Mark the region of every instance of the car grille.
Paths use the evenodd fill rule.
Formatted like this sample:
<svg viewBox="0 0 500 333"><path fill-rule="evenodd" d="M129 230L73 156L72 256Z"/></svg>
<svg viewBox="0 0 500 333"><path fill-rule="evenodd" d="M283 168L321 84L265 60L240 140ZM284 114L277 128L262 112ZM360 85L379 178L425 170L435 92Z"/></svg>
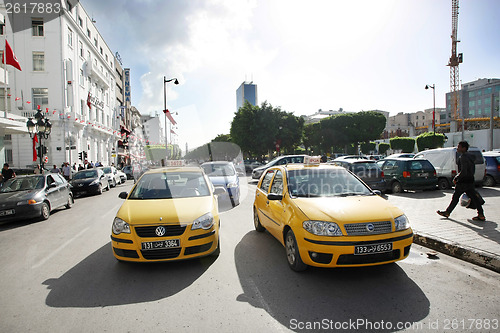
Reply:
<svg viewBox="0 0 500 333"><path fill-rule="evenodd" d="M358 223L348 224L344 224L348 236L360 235L368 235L379 234L390 233L392 230L392 223L389 221L381 221L377 222ZM373 224L373 231L369 231L367 227L368 224Z"/></svg>
<svg viewBox="0 0 500 333"><path fill-rule="evenodd" d="M144 258L148 260L169 259L178 257L181 251L181 247L177 247L179 248L173 248L157 250L142 250L141 253Z"/></svg>
<svg viewBox="0 0 500 333"><path fill-rule="evenodd" d="M158 237L158 236L155 231L159 225L154 225L156 226L136 227L134 228L138 236L143 238L154 237ZM166 230L165 236L161 236L163 237L178 236L183 234L186 228L186 225L162 225Z"/></svg>

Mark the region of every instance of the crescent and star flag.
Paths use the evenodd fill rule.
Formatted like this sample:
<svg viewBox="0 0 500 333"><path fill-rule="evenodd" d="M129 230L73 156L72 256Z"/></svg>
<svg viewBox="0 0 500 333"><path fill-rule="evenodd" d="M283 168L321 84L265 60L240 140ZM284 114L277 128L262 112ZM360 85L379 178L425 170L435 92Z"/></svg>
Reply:
<svg viewBox="0 0 500 333"><path fill-rule="evenodd" d="M169 110L167 109L168 110L163 110L163 111L166 115L170 122L174 125L176 125L176 123L171 114Z"/></svg>
<svg viewBox="0 0 500 333"><path fill-rule="evenodd" d="M36 132L33 138L33 161L37 161L37 154L36 147L36 143L38 143L38 140Z"/></svg>
<svg viewBox="0 0 500 333"><path fill-rule="evenodd" d="M2 63L13 66L14 67L21 71L22 71L21 67L15 55L14 54L12 49L6 39L5 42L5 51L3 55L2 56Z"/></svg>
<svg viewBox="0 0 500 333"><path fill-rule="evenodd" d="M91 108L91 95L89 90L87 101L87 105L89 108L90 110Z"/></svg>

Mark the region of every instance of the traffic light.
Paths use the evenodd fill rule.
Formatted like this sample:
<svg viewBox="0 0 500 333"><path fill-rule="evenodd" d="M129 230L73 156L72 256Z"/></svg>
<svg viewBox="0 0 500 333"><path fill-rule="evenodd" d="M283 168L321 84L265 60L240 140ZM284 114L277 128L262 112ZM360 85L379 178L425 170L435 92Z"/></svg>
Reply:
<svg viewBox="0 0 500 333"><path fill-rule="evenodd" d="M81 152L79 152L79 159L83 161L83 153Z"/></svg>
<svg viewBox="0 0 500 333"><path fill-rule="evenodd" d="M88 152L83 152L84 159L87 159L88 154L86 153Z"/></svg>

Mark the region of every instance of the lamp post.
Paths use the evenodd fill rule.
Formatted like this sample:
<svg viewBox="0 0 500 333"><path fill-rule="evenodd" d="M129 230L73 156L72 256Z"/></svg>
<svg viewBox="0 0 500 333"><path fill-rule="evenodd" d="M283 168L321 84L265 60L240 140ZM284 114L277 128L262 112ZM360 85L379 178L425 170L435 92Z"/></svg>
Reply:
<svg viewBox="0 0 500 333"><path fill-rule="evenodd" d="M433 86L427 85L425 86L425 90L426 89L432 88L433 90L433 121L432 125L434 134L435 134L435 84L431 85Z"/></svg>
<svg viewBox="0 0 500 333"><path fill-rule="evenodd" d="M26 125L31 138L33 139L36 134L39 142L39 155L41 171L43 174L43 166L44 164L43 159L44 147L42 143L42 139L47 139L51 133L51 129L52 125L49 120L50 119L45 118L39 105L37 111L34 117L34 122L32 117L28 118Z"/></svg>
<svg viewBox="0 0 500 333"><path fill-rule="evenodd" d="M163 80L164 86L164 109L163 111L165 115L165 138L166 154L166 158L165 162L168 158L168 142L167 121L167 94L166 83L173 81L174 81L174 84L177 85L179 84L178 80L176 78L166 79L165 75L164 78L164 82Z"/></svg>

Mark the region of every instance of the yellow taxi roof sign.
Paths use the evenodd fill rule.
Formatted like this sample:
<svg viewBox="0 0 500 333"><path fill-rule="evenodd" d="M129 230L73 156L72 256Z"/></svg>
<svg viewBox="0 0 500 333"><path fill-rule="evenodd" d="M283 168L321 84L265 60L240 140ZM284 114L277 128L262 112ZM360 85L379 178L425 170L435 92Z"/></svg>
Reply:
<svg viewBox="0 0 500 333"><path fill-rule="evenodd" d="M307 166L316 166L320 165L321 160L321 156L305 156L304 159L304 165Z"/></svg>

